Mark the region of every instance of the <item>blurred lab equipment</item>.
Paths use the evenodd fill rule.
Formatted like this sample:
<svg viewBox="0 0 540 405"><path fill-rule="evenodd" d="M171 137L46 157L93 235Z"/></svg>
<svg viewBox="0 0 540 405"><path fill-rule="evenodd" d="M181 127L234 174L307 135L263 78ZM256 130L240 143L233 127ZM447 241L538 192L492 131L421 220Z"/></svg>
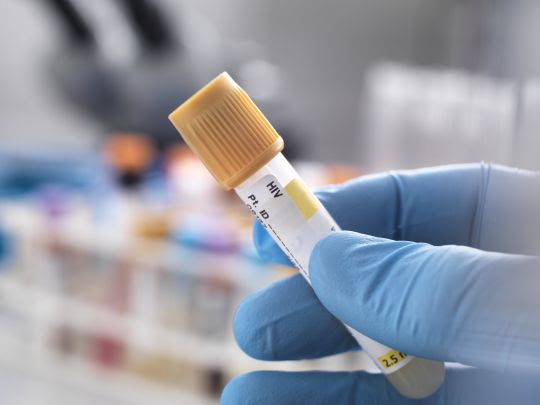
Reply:
<svg viewBox="0 0 540 405"><path fill-rule="evenodd" d="M516 138L513 145L515 158L513 163L521 167L527 168L540 171L540 78L526 80L521 84L520 89L516 115L517 122L516 125Z"/></svg>
<svg viewBox="0 0 540 405"><path fill-rule="evenodd" d="M359 153L367 171L379 171L401 168L405 169L452 163L486 161L532 169L540 169L540 123L536 117L539 103L538 81L534 79L521 81L497 79L486 75L447 69L421 68L395 64L382 64L372 68L367 76L359 117Z"/></svg>
<svg viewBox="0 0 540 405"><path fill-rule="evenodd" d="M69 0L47 0L49 8L64 28L65 43L50 60L49 69L54 81L68 101L73 103L105 125L106 132L136 132L149 134L160 148L178 141L178 137L165 118L169 111L192 94L219 71L227 69L238 74L239 79L254 95L268 114L274 118L277 126L284 136L294 138L296 130L285 101L279 91L283 84L281 71L267 60L261 47L250 41L224 41L209 21L185 6L181 14L174 17L174 24L161 1L137 0L121 0L115 9L121 17L115 23L126 25L125 30L129 35L122 36L113 30L102 34L85 19L83 11L91 11L91 5ZM112 52L105 49L105 41L116 41Z"/></svg>
<svg viewBox="0 0 540 405"><path fill-rule="evenodd" d="M360 143L360 151L369 171L378 171L402 168L414 168L444 163L473 162L484 160L507 164L512 163L512 145L515 126L516 86L509 82L499 81L483 76L458 71L408 67L400 65L387 64L374 67L367 76L363 105L361 130L364 136Z"/></svg>
<svg viewBox="0 0 540 405"><path fill-rule="evenodd" d="M1 143L0 188L0 328L10 332L0 335L0 368L24 374L23 382L46 379L48 388L62 402L75 395L79 398L95 397L106 398L108 403L140 403L142 397L153 403L213 404L227 381L235 374L258 367L258 362L243 355L234 343L231 328L234 309L243 296L269 282L290 274L290 270L270 265L255 254L251 242L251 219L243 206L216 186L200 162L182 144L163 152L155 149L150 139L142 135L122 133L106 138L99 149L85 152L23 143ZM318 182L340 179L354 170L310 164L304 166L311 181ZM301 370L312 366L324 368L350 367L360 355L354 355L294 366Z"/></svg>

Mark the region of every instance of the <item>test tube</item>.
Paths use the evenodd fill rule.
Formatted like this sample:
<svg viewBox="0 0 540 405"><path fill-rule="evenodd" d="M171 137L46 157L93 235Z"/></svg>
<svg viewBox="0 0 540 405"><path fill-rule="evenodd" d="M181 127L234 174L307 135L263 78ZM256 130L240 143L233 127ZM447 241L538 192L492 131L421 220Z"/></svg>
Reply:
<svg viewBox="0 0 540 405"><path fill-rule="evenodd" d="M300 178L281 152L284 146L282 139L249 97L227 73L222 73L170 114L169 118L187 143L224 189L233 189L309 283L309 257L316 243L331 232L339 230L338 226L320 202ZM444 363L414 357L387 347L377 342L346 325L347 328L381 371L401 394L410 398L424 398L435 392L444 380Z"/></svg>

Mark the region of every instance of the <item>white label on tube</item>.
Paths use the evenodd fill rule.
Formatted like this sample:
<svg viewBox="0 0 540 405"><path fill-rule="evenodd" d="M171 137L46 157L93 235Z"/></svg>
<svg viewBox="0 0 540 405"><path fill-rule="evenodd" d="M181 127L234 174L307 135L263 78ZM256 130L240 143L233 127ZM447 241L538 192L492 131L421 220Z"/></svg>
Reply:
<svg viewBox="0 0 540 405"><path fill-rule="evenodd" d="M331 232L339 230L338 226L322 205L305 184L298 178L294 179L284 186L273 175L266 175L250 187L237 192L247 206L306 279L309 281L309 261L310 255L316 243ZM361 334L357 331L349 328L355 338L376 364L384 373L388 374L398 370L411 361L413 357L387 347Z"/></svg>

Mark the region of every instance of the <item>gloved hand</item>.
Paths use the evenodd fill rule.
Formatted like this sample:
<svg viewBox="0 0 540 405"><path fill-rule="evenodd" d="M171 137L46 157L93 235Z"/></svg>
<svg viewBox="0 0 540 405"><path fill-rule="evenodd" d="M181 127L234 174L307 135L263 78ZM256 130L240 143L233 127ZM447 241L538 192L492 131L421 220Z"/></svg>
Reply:
<svg viewBox="0 0 540 405"><path fill-rule="evenodd" d="M448 368L445 383L436 394L419 402L427 404L524 404L537 402L540 390L534 379L540 375L540 174L495 166L478 164L454 166L369 176L318 192L318 196L340 226L349 231L335 232L319 242L310 256L310 271L313 289L298 275L282 280L247 298L238 309L234 324L235 337L243 351L256 358L267 360L311 359L357 349L357 344L338 319L380 342L411 355L445 361L458 362L483 369L460 367ZM400 396L381 374L328 372L256 372L237 377L228 384L222 395L222 404L407 404L417 402ZM255 225L255 243L262 256L279 263L289 262L260 225Z"/></svg>

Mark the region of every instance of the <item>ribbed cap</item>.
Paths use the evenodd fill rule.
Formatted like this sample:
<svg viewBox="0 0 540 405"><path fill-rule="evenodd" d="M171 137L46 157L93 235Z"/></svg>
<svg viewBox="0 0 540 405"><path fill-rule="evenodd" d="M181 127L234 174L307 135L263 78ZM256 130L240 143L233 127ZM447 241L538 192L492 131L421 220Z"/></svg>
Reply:
<svg viewBox="0 0 540 405"><path fill-rule="evenodd" d="M243 89L242 90L225 71L214 79L169 115L170 120L193 151L202 161L223 188L230 189L239 185L267 163L283 149L283 140Z"/></svg>

